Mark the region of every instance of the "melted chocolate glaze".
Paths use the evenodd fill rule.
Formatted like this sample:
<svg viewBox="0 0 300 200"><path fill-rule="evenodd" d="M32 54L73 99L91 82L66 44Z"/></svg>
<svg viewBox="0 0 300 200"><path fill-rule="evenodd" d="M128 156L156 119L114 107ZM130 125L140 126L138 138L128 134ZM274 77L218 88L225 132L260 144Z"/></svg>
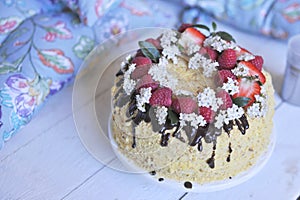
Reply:
<svg viewBox="0 0 300 200"><path fill-rule="evenodd" d="M188 181L187 180L184 184L184 187L188 189L191 189L192 187L192 183Z"/></svg>
<svg viewBox="0 0 300 200"><path fill-rule="evenodd" d="M228 150L228 155L226 159L227 162L230 162L231 158L231 154L233 150L232 151L231 144L229 141Z"/></svg>
<svg viewBox="0 0 300 200"><path fill-rule="evenodd" d="M215 157L216 143L213 145L213 151L211 156L208 160L207 158L207 161L206 161L209 166L209 167L213 169L215 166L215 161L214 157Z"/></svg>
<svg viewBox="0 0 300 200"><path fill-rule="evenodd" d="M121 69L117 72L116 77L124 75L124 73Z"/></svg>

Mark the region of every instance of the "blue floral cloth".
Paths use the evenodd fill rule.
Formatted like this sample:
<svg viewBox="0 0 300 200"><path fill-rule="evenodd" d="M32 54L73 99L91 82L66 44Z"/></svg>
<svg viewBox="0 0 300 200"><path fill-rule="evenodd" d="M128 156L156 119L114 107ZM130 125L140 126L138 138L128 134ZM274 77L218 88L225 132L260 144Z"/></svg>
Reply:
<svg viewBox="0 0 300 200"><path fill-rule="evenodd" d="M188 6L184 11L182 17L182 21L188 23L207 23L207 24L216 19L229 24L239 29L253 33L257 33L273 37L275 38L286 39L292 36L300 33L300 0L241 0L237 1L233 0L184 0L186 6Z"/></svg>

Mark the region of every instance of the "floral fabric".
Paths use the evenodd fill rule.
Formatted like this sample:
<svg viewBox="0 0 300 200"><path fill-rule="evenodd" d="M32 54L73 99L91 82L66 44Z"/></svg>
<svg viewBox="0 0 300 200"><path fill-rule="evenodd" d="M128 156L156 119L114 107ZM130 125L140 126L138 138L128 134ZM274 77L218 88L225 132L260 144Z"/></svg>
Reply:
<svg viewBox="0 0 300 200"><path fill-rule="evenodd" d="M210 23L214 18L227 23L235 27L249 32L262 34L282 39L286 39L293 35L300 33L300 4L299 0L242 0L238 1L230 0L212 0L208 1L204 0L183 0L190 7L184 11L182 21L189 22L204 23L202 22Z"/></svg>

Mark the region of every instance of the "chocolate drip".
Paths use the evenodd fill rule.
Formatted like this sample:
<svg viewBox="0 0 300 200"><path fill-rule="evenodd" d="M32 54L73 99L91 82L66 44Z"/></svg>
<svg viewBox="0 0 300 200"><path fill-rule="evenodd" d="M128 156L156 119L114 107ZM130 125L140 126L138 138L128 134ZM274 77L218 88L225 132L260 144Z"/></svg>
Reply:
<svg viewBox="0 0 300 200"><path fill-rule="evenodd" d="M188 181L187 180L184 184L184 187L188 189L191 189L192 187L192 183Z"/></svg>
<svg viewBox="0 0 300 200"><path fill-rule="evenodd" d="M170 135L170 133L167 133L163 132L161 136L161 140L160 145L163 146L167 146L168 144L169 139Z"/></svg>
<svg viewBox="0 0 300 200"><path fill-rule="evenodd" d="M244 128L247 129L249 128L249 124L246 116L244 115L246 114L243 114L240 119L240 121L241 121Z"/></svg>
<svg viewBox="0 0 300 200"><path fill-rule="evenodd" d="M132 144L132 148L135 148L136 146L136 137L134 129L132 135L133 140Z"/></svg>
<svg viewBox="0 0 300 200"><path fill-rule="evenodd" d="M209 167L213 169L215 166L215 161L214 157L215 157L216 143L214 143L213 147L213 151L211 156L208 160L207 158L207 161L206 161L209 166Z"/></svg>
<svg viewBox="0 0 300 200"><path fill-rule="evenodd" d="M124 73L121 69L117 72L116 77L124 75Z"/></svg>
<svg viewBox="0 0 300 200"><path fill-rule="evenodd" d="M196 132L197 133L193 135L193 131L192 133L189 139L190 139L190 143L188 143L192 146L196 146L195 145L200 143L202 138L205 137L205 136L207 133L209 129L209 124L207 124L207 125L203 127L201 126L199 126Z"/></svg>
<svg viewBox="0 0 300 200"><path fill-rule="evenodd" d="M225 124L224 122L223 127L224 131L228 134L230 134L230 132L233 128L233 120L230 120L228 124Z"/></svg>
<svg viewBox="0 0 300 200"><path fill-rule="evenodd" d="M151 173L149 174L153 176L156 175L156 171L152 171L148 173Z"/></svg>
<svg viewBox="0 0 300 200"><path fill-rule="evenodd" d="M226 161L229 162L230 162L231 158L231 154L233 150L232 150L231 146L231 142L229 142L228 149L228 155Z"/></svg>
<svg viewBox="0 0 300 200"><path fill-rule="evenodd" d="M199 152L200 150L200 153L203 149L202 141L200 139L200 143L199 141L197 148Z"/></svg>

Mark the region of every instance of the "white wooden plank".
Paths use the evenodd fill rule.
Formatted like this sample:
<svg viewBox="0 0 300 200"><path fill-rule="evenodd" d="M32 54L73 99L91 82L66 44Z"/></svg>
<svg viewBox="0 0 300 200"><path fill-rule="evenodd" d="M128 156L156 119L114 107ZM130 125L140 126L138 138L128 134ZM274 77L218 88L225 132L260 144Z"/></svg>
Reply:
<svg viewBox="0 0 300 200"><path fill-rule="evenodd" d="M7 158L8 156L13 154L19 150L24 146L29 144L33 140L41 134L55 125L59 122L64 119L72 113L72 87L68 86L62 90L62 91L50 98L28 125L23 128L7 142L5 143L4 147L0 151L0 161Z"/></svg>
<svg viewBox="0 0 300 200"><path fill-rule="evenodd" d="M120 200L135 199L151 200L162 199L178 199L186 192L182 191L177 191L166 187L163 183L159 183L155 181L150 180L142 175L122 172L106 167L89 180L83 185L65 198L66 200L93 199L116 199ZM113 161L117 163L117 160Z"/></svg>
<svg viewBox="0 0 300 200"><path fill-rule="evenodd" d="M77 187L86 179L104 166L91 157L91 155L86 152L77 135L74 125L73 119L70 115L68 118L58 123L50 129L25 146L19 151L15 152L13 156L10 156L0 163L0 193L1 199L58 199L64 196Z"/></svg>

